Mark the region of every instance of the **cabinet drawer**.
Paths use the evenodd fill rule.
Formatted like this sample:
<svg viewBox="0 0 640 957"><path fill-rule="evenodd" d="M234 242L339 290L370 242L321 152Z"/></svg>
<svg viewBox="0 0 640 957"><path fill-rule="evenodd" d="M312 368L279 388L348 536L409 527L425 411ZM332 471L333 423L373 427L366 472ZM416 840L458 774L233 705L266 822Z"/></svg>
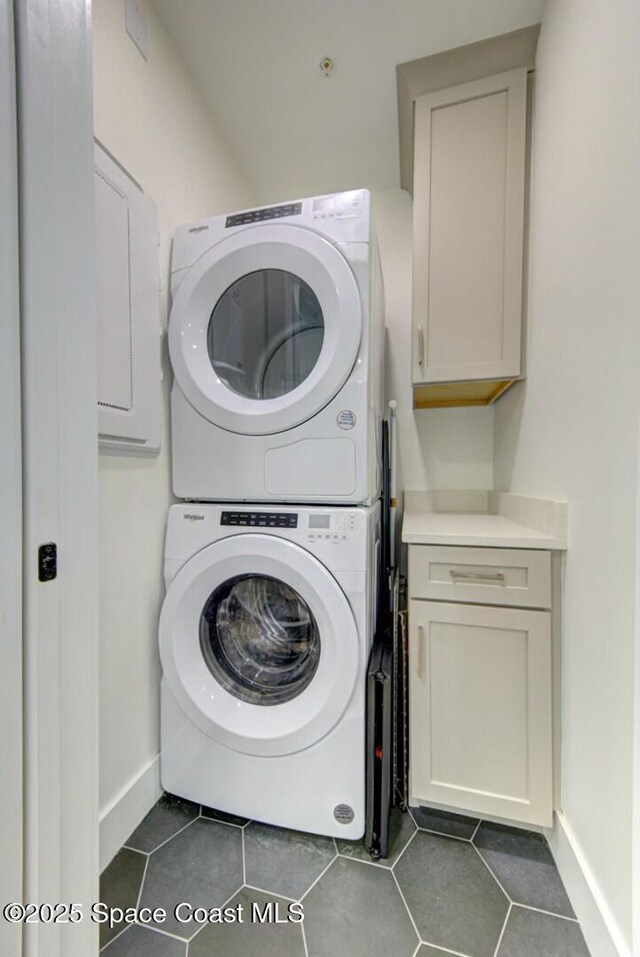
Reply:
<svg viewBox="0 0 640 957"><path fill-rule="evenodd" d="M534 550L445 546L416 545L409 548L409 598L539 608L549 608L551 604L551 567L550 552Z"/></svg>

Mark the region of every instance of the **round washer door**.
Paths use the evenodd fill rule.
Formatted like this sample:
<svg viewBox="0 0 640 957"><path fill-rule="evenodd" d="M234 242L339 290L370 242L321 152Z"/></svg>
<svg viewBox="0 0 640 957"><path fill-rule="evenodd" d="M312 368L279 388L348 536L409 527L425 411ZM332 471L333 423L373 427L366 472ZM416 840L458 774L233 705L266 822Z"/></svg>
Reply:
<svg viewBox="0 0 640 957"><path fill-rule="evenodd" d="M360 654L356 622L344 593L324 566L298 545L274 536L246 534L226 538L201 550L182 567L168 588L160 619L160 653L165 679L184 713L208 736L233 750L252 755L282 755L299 751L319 741L337 725L350 700L359 674Z"/></svg>
<svg viewBox="0 0 640 957"><path fill-rule="evenodd" d="M169 349L174 373L183 393L196 410L209 421L229 431L250 435L275 433L295 427L313 416L337 394L349 375L357 358L362 332L362 308L355 276L343 255L330 241L304 228L284 224L247 228L216 244L191 266L176 293L169 322Z"/></svg>

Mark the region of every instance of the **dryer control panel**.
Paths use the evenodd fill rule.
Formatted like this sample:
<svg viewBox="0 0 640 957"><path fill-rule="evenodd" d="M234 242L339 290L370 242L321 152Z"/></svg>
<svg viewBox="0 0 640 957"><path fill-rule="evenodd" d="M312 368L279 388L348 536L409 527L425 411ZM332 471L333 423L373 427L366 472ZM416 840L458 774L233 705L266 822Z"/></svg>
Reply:
<svg viewBox="0 0 640 957"><path fill-rule="evenodd" d="M235 511L222 511L220 523L223 526L242 526L278 528L297 528L298 524L298 515L295 513L290 513Z"/></svg>

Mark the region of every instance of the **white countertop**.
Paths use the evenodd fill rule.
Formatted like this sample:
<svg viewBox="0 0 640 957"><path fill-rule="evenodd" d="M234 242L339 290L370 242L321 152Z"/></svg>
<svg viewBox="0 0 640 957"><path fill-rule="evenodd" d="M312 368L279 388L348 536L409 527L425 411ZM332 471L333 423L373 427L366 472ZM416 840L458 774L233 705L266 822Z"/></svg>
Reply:
<svg viewBox="0 0 640 957"><path fill-rule="evenodd" d="M405 507L402 530L402 541L409 544L449 545L562 550L567 549L566 532L566 503L553 500L544 500L488 492L487 502L492 511L463 511L431 510L428 506L434 502L423 497L429 493L406 493L405 497ZM534 519L538 527L515 520L521 518ZM447 500L439 504L456 505L447 492ZM509 513L509 517L501 512L500 505Z"/></svg>

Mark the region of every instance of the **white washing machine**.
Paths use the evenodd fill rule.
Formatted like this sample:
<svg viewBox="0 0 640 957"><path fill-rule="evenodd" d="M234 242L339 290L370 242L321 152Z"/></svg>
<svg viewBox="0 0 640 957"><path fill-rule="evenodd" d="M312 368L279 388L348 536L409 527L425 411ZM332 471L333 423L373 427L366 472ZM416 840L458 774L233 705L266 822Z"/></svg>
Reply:
<svg viewBox="0 0 640 957"><path fill-rule="evenodd" d="M269 511L252 505L174 505L169 512L165 557L166 596L160 619L160 652L163 670L161 702L161 779L166 791L218 809L284 827L351 839L362 837L365 824L365 693L367 664L374 628L380 543L380 506L346 508L281 506Z"/></svg>
<svg viewBox="0 0 640 957"><path fill-rule="evenodd" d="M369 192L358 190L339 194L316 197L205 220L178 229L173 240L171 274L172 307L169 324L169 347L174 376L171 406L174 493L180 498L203 501L371 503L380 493L380 425L383 412L383 292L380 265L372 227Z"/></svg>

